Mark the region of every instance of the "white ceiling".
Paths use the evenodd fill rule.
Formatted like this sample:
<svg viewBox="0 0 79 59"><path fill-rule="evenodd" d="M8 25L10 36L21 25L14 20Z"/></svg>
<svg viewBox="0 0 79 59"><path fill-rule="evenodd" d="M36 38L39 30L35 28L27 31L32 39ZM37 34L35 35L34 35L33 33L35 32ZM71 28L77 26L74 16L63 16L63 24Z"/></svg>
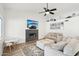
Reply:
<svg viewBox="0 0 79 59"><path fill-rule="evenodd" d="M22 11L20 10L25 11L35 11L33 12L38 11L42 11L44 9L42 8L46 6L46 3L6 3L5 6L6 9L9 10L18 10ZM57 8L57 11L60 11L65 12L63 11L67 12L70 11L79 10L79 3L49 3L49 8L52 9L53 8Z"/></svg>
<svg viewBox="0 0 79 59"><path fill-rule="evenodd" d="M42 8L43 6L44 8L45 4L35 3L11 3L9 4L5 4L6 11L7 10L11 10L18 11L16 10L21 11L33 12L32 11L34 12L39 11L43 11L41 10Z"/></svg>
<svg viewBox="0 0 79 59"><path fill-rule="evenodd" d="M21 11L30 12L28 13L32 12L37 13L41 11L43 11L43 7L46 7L46 3L5 3L4 5L6 10L8 11L12 10L10 11L18 11L16 12ZM49 9L56 8L57 8L57 12L56 10L55 13L61 15L59 14L63 14L74 11L79 11L79 3L49 3Z"/></svg>

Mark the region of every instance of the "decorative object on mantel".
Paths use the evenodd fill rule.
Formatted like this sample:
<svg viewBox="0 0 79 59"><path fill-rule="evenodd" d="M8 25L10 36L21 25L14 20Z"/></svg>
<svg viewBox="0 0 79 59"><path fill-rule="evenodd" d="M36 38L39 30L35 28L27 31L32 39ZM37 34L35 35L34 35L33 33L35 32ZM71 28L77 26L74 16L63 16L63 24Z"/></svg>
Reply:
<svg viewBox="0 0 79 59"><path fill-rule="evenodd" d="M46 20L46 22L49 22L49 20Z"/></svg>
<svg viewBox="0 0 79 59"><path fill-rule="evenodd" d="M56 21L56 19L50 19L50 21Z"/></svg>
<svg viewBox="0 0 79 59"><path fill-rule="evenodd" d="M68 22L70 20L65 20L65 22Z"/></svg>
<svg viewBox="0 0 79 59"><path fill-rule="evenodd" d="M47 22L54 21L56 21L56 19L52 19L52 18L48 20L47 21Z"/></svg>
<svg viewBox="0 0 79 59"><path fill-rule="evenodd" d="M51 21L55 20L51 18L50 21Z"/></svg>
<svg viewBox="0 0 79 59"><path fill-rule="evenodd" d="M72 15L73 17L76 16L76 13L73 13Z"/></svg>

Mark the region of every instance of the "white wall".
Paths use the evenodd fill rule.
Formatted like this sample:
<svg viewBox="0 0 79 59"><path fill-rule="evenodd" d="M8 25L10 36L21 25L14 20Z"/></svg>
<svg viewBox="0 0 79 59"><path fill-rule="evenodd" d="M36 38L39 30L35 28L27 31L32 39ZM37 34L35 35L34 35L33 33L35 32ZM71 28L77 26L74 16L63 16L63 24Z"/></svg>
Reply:
<svg viewBox="0 0 79 59"><path fill-rule="evenodd" d="M64 32L63 33L67 36L73 36L71 37L79 36L79 16L75 17L68 19L70 21L66 22L65 21L64 28Z"/></svg>
<svg viewBox="0 0 79 59"><path fill-rule="evenodd" d="M56 32L61 32L65 34L65 35L72 36L76 36L74 35L78 36L78 23L79 25L78 20L79 17L70 18L73 19L69 22L66 22L64 28L65 29L55 30L50 30L50 27L49 26L51 22L46 22L47 19L43 17L43 14L42 16L38 14L34 13L25 12L15 11L8 11L6 15L7 15L5 29L5 33L6 39L12 40L10 39L15 40L17 40L18 38L19 42L23 43L21 42L25 42L25 29L27 29L27 25L25 23L26 19L31 18L29 19L33 19L39 21L39 39L40 39L49 32L53 31ZM73 24L75 28L72 27L72 23ZM66 19L61 19L64 20ZM72 31L70 30L73 29ZM75 19L77 20L74 20Z"/></svg>
<svg viewBox="0 0 79 59"><path fill-rule="evenodd" d="M25 29L27 29L27 25L25 23L28 18L36 20L39 22L39 39L42 38L45 32L45 23L44 25L45 19L41 16L39 14L26 12L22 11L23 12L19 11L8 11L7 14L6 24L5 28L6 26L5 31L6 39L12 40L10 39L15 40L16 39L17 40L18 38L19 42L23 43L21 42L25 42Z"/></svg>
<svg viewBox="0 0 79 59"><path fill-rule="evenodd" d="M3 7L1 3L0 5L0 15L2 18L3 14Z"/></svg>
<svg viewBox="0 0 79 59"><path fill-rule="evenodd" d="M46 31L47 33L50 32L58 32L62 33L66 36L71 36L72 37L79 36L79 16L78 16L71 18L67 19L58 20L61 22L63 20L63 21L66 20L70 20L68 22L64 22L64 29L58 29L60 30L56 29L58 30L54 30L52 29L51 31L50 27L50 23L54 23L52 22L47 22L47 26L46 29L47 27Z"/></svg>
<svg viewBox="0 0 79 59"><path fill-rule="evenodd" d="M25 25L25 20L29 18L32 19L39 21L39 39L43 37L45 35L47 35L45 34L52 31L57 32L62 32L66 34L67 35L69 35L69 32L71 36L74 32L75 31L76 31L77 31L77 32L76 32L75 32L76 35L76 33L79 34L77 33L78 31L77 29L77 28L71 31L70 31L72 25L69 25L71 24L67 22L67 24L66 22L64 27L66 27L64 29L66 30L60 29L62 30L51 30L49 26L51 24L45 21L51 17L52 18L58 17L56 19L60 20L60 19L64 20L64 17L68 17L67 16L72 14L74 12L70 12L69 14L69 12L66 14L62 14L58 15L60 14L55 14L55 16L52 16L48 15L50 16L45 18L43 15L42 13L42 15L37 13L25 11L20 11L18 10L19 11L15 10L10 11L12 10L7 10L6 12L7 18L6 16L5 29L5 33L6 39L10 39L15 40L13 39L18 39L21 41L19 42L24 42L25 40L25 30L27 27L26 23ZM76 23L74 27L78 25ZM74 25L73 21L72 24ZM76 22L75 19L74 21ZM70 29L68 29L69 27Z"/></svg>

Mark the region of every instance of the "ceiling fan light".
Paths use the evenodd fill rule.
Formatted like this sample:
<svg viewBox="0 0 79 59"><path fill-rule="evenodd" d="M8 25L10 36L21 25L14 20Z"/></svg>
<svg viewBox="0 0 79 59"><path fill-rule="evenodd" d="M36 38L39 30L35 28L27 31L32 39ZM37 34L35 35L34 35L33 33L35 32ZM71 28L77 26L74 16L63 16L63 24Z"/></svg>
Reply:
<svg viewBox="0 0 79 59"><path fill-rule="evenodd" d="M46 14L49 14L49 12L46 12Z"/></svg>

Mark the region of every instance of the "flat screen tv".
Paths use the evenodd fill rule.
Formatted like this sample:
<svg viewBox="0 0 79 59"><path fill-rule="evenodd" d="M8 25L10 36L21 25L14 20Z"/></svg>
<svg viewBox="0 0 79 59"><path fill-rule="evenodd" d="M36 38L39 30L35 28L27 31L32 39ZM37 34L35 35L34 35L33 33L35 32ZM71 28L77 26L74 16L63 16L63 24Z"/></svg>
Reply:
<svg viewBox="0 0 79 59"><path fill-rule="evenodd" d="M38 21L32 20L31 19L27 19L27 28L32 29L37 29L38 27Z"/></svg>

